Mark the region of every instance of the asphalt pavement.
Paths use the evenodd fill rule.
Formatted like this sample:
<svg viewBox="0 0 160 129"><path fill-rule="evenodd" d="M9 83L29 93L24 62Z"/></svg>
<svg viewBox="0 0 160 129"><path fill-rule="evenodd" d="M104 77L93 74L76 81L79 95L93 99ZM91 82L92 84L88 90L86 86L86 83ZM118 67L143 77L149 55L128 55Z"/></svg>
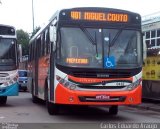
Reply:
<svg viewBox="0 0 160 129"><path fill-rule="evenodd" d="M146 110L150 110L158 112L160 112L160 101L150 100L145 100L147 99L143 100L141 104L137 105L133 105L129 106L132 107Z"/></svg>

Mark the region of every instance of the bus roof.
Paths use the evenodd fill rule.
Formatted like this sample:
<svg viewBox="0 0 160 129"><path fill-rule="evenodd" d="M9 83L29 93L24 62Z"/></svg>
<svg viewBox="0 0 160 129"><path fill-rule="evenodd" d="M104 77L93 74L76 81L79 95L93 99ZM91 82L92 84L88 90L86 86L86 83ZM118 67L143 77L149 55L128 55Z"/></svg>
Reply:
<svg viewBox="0 0 160 129"><path fill-rule="evenodd" d="M51 23L53 19L57 16L57 18L60 11L58 11L60 10L56 11L45 25L32 37L29 43L30 44L40 33L41 35L41 31L42 33L46 27L47 28Z"/></svg>
<svg viewBox="0 0 160 129"><path fill-rule="evenodd" d="M126 10L114 8L110 8L100 7L78 7L76 8L71 8L65 9L61 9L59 12L67 10L78 10L76 11L80 10L83 11L81 10L90 11L101 11L99 12L104 11L114 11L112 10L120 12L132 13L139 14L137 13Z"/></svg>
<svg viewBox="0 0 160 129"><path fill-rule="evenodd" d="M14 26L6 24L0 24L0 26L12 27L12 28L16 29Z"/></svg>

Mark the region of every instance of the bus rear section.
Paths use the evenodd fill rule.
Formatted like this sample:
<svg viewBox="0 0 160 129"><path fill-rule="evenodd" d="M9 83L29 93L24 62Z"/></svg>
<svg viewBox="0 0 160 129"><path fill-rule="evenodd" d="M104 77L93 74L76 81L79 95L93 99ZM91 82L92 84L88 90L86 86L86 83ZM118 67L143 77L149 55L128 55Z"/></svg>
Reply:
<svg viewBox="0 0 160 129"><path fill-rule="evenodd" d="M17 96L18 94L18 85L17 81L18 75L17 68L18 70L17 55L17 46L16 35L15 28L11 26L1 25L0 26L0 61L0 103L1 105L6 104L7 100L7 96Z"/></svg>
<svg viewBox="0 0 160 129"><path fill-rule="evenodd" d="M135 105L141 103L142 79L142 45L141 22L141 18L139 14L134 13L122 10L103 8L74 8L72 9L64 9L54 15L50 23L46 27L39 31L35 37L31 40L30 45L29 65L30 71L30 82L33 99L38 98L45 100L47 104L48 112L51 114L58 114L60 105L80 105L109 106L109 112L114 115L118 113L118 105ZM50 32L49 37L51 50L48 54L44 54L39 51L46 45L47 32Z"/></svg>

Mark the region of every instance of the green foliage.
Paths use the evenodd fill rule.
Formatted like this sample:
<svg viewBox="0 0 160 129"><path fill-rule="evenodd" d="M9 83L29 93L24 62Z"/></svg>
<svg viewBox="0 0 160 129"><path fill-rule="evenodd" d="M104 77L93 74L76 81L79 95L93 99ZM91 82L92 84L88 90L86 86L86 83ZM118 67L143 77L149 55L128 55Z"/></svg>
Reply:
<svg viewBox="0 0 160 129"><path fill-rule="evenodd" d="M21 44L22 46L22 55L28 55L29 53L29 34L21 29L19 30L17 30L17 40L18 44Z"/></svg>
<svg viewBox="0 0 160 129"><path fill-rule="evenodd" d="M31 38L40 30L40 27L36 27L32 33Z"/></svg>
<svg viewBox="0 0 160 129"><path fill-rule="evenodd" d="M22 46L22 56L30 54L29 53L29 41L40 29L40 27L36 27L34 31L32 33L30 37L29 33L26 32L21 29L19 30L17 30L17 40L18 44L21 44Z"/></svg>

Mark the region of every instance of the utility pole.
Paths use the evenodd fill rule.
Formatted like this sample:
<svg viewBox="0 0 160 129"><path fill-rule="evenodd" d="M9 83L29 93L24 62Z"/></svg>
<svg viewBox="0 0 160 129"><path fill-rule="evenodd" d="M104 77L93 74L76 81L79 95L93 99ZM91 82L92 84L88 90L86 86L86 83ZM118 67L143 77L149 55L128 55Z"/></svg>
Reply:
<svg viewBox="0 0 160 129"><path fill-rule="evenodd" d="M32 0L32 20L33 24L32 22L33 26L33 33L34 31L34 1Z"/></svg>

